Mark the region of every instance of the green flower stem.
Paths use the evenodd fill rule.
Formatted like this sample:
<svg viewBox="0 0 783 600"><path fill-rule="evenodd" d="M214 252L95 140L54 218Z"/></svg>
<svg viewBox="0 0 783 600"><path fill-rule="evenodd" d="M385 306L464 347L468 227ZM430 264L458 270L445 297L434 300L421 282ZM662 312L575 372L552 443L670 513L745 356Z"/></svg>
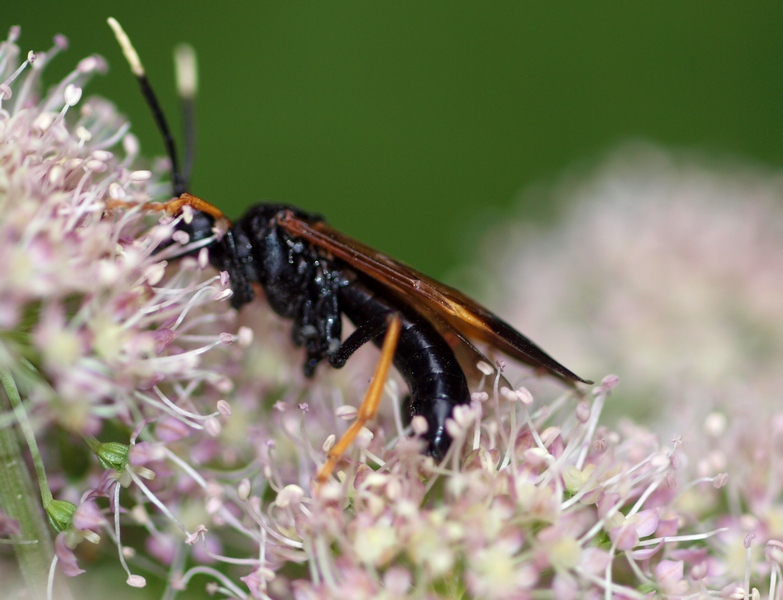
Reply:
<svg viewBox="0 0 783 600"><path fill-rule="evenodd" d="M0 428L0 509L19 523L21 531L14 539L14 547L22 575L32 598L45 598L48 573L54 552L46 516L43 511L29 473L24 462L16 430L12 427ZM32 454L44 502L52 498L47 484L42 461L31 427L23 408L17 387L12 376L7 371L0 371L0 380Z"/></svg>
<svg viewBox="0 0 783 600"><path fill-rule="evenodd" d="M45 508L51 502L53 498L49 488L42 457L39 450L33 429L28 419L13 377L7 372L0 372L0 383L4 388L13 409L17 422L21 429L26 441L32 457L34 466L38 480L42 503Z"/></svg>

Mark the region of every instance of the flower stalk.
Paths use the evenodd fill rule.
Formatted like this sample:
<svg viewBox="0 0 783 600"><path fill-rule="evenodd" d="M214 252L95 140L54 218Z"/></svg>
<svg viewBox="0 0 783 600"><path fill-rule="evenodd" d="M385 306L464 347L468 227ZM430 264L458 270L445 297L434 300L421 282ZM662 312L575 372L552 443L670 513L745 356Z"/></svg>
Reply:
<svg viewBox="0 0 783 600"><path fill-rule="evenodd" d="M18 523L18 533L10 536L21 574L33 598L45 597L47 577L54 553L47 520L39 502L39 498L22 454L22 446L20 442L19 429L24 431L23 435L32 454L42 494L46 491L51 502L51 493L46 482L43 466L35 439L25 415L18 420L19 427L0 427L0 509ZM5 393L3 411L12 408L17 417L25 414L18 389L11 374L3 369L0 373L0 382Z"/></svg>

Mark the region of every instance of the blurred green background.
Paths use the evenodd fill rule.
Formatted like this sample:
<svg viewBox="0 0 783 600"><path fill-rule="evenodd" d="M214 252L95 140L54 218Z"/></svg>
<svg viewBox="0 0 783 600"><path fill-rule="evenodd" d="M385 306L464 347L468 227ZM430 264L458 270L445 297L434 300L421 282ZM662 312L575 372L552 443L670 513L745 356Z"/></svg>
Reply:
<svg viewBox="0 0 783 600"><path fill-rule="evenodd" d="M134 41L172 121L178 122L171 52L176 43L187 41L196 46L200 61L197 156L191 190L237 216L246 205L264 199L283 201L325 214L335 226L437 277L471 259L471 239L485 223L506 218L519 190L593 160L626 139L644 139L721 156L742 156L778 167L783 160L783 3L673 2L639 3L603 2L579 3L351 2L327 3L105 2L82 0L75 2L6 2L0 26L22 25L22 48L48 49L53 33L67 34L72 48L54 62L48 81L70 69L81 57L97 51L110 61L111 71L87 89L111 97L129 117L147 155L162 154L162 144L104 19L111 14L120 20ZM552 207L525 206L527 219L544 219Z"/></svg>

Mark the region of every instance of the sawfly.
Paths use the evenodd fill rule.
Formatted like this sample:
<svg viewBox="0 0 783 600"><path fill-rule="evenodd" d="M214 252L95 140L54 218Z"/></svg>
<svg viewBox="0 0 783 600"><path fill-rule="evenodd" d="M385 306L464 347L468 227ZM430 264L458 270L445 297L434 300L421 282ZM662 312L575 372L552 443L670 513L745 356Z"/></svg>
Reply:
<svg viewBox="0 0 783 600"><path fill-rule="evenodd" d="M255 286L260 286L272 310L293 321L292 341L305 349L304 374L310 378L323 360L336 369L342 367L354 352L369 341L381 347L381 359L355 422L328 454L326 464L319 470L318 481L325 481L362 426L375 415L389 368L393 364L409 387L405 411L408 420L420 415L427 421L426 452L438 459L444 456L452 441L445 427L456 406L471 402L466 372L474 374L480 361L490 362L472 343L478 341L569 385L593 383L578 376L543 351L538 345L473 299L332 228L321 217L286 204L262 203L252 206L234 223L213 205L187 192L186 177L180 172L172 134L135 50L116 20L109 20L164 139L171 165L175 199L152 206L176 215L189 205L193 218L179 221L177 228L187 234L191 242L206 241L211 265L229 274L233 307L238 309L256 298ZM343 340L343 315L356 329ZM215 237L216 227L223 234Z"/></svg>

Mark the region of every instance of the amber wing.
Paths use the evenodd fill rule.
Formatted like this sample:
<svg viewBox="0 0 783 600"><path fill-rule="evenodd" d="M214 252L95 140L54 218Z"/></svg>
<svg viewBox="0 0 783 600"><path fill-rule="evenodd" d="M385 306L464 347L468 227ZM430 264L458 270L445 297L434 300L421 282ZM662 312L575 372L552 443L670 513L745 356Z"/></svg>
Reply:
<svg viewBox="0 0 783 600"><path fill-rule="evenodd" d="M439 282L384 254L336 230L323 222L308 223L287 210L279 217L279 224L293 236L302 238L343 261L358 271L385 285L423 312L429 313L444 321L459 335L486 343L517 360L544 371L572 385L578 382L590 384L594 383L578 376L555 360L529 339L486 308L459 291Z"/></svg>

